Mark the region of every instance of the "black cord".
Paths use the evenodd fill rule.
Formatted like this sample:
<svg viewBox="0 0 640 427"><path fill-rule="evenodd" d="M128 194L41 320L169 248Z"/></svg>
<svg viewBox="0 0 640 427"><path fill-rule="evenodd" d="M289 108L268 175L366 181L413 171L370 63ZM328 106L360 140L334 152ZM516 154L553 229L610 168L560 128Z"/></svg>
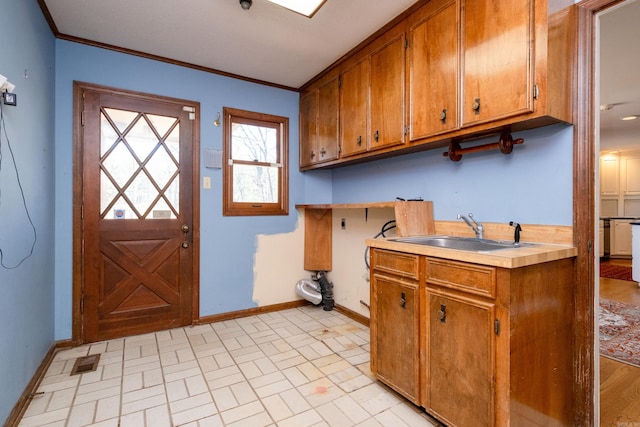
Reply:
<svg viewBox="0 0 640 427"><path fill-rule="evenodd" d="M17 181L26 215L33 231L34 238L29 253L14 266L6 266L4 263L4 252L0 246L0 266L9 270L18 268L25 261L32 256L37 240L37 232L28 209L24 192L21 182L14 154L8 137L4 120L2 102L0 102L0 173L2 170L2 162L3 158L2 151L2 135L4 134L14 168ZM1 207L2 195L1 186L0 189L0 205Z"/></svg>
<svg viewBox="0 0 640 427"><path fill-rule="evenodd" d="M385 233L395 228L396 228L396 220L388 220L382 227L380 232L376 234L373 238L377 238L381 236L386 237ZM367 269L371 269L368 261L369 255L369 246L366 246L365 249L364 254L364 258L365 264Z"/></svg>

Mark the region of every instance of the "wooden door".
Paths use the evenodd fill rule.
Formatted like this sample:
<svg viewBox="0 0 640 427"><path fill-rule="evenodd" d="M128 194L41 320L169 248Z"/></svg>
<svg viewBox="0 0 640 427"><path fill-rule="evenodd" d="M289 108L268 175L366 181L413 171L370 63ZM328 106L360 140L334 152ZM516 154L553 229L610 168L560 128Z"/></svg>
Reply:
<svg viewBox="0 0 640 427"><path fill-rule="evenodd" d="M80 127L82 180L80 193L82 206L82 263L83 273L80 298L82 324L81 341L90 342L187 325L195 318L193 298L197 295L197 262L194 251L198 243L194 233L197 205L194 201L194 153L198 152L197 135L197 103L101 89L76 87L76 92L81 91L83 123Z"/></svg>
<svg viewBox="0 0 640 427"><path fill-rule="evenodd" d="M428 294L429 344L427 352L427 408L448 424L455 426L466 426L473 425L490 427L494 425L494 399L495 391L494 368L494 354L495 350L493 328L495 305L469 299L430 292Z"/></svg>
<svg viewBox="0 0 640 427"><path fill-rule="evenodd" d="M462 0L463 100L462 108L463 126L476 124L533 111L533 72L532 68L533 34L533 0L488 1L484 0Z"/></svg>
<svg viewBox="0 0 640 427"><path fill-rule="evenodd" d="M372 292L372 324L375 323L375 336L372 336L372 360L375 364L374 370L381 379L414 403L418 403L419 395L419 374L420 353L419 344L420 340L419 329L420 309L419 288L417 283L410 283L374 273Z"/></svg>
<svg viewBox="0 0 640 427"><path fill-rule="evenodd" d="M371 123L370 148L372 150L404 143L404 90L405 68L405 40L404 33L398 35L370 56L370 71L371 75L370 92L370 119Z"/></svg>
<svg viewBox="0 0 640 427"><path fill-rule="evenodd" d="M410 30L410 67L409 76L410 140L413 141L456 129L458 125L458 86L459 76L458 27L458 5L456 1L450 1L447 6L441 7Z"/></svg>
<svg viewBox="0 0 640 427"><path fill-rule="evenodd" d="M365 58L343 72L341 76L340 97L341 156L345 157L366 152L368 149L368 111L369 89L369 63L368 58Z"/></svg>

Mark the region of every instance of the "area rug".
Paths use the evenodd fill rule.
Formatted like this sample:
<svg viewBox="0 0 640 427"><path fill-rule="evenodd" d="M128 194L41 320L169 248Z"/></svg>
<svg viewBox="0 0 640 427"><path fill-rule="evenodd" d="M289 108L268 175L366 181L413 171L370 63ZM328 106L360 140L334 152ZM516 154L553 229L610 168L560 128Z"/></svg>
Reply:
<svg viewBox="0 0 640 427"><path fill-rule="evenodd" d="M640 367L640 307L612 300L604 299L600 299L599 309L600 355Z"/></svg>
<svg viewBox="0 0 640 427"><path fill-rule="evenodd" d="M608 262L600 262L600 277L616 279L620 280L633 281L632 276L632 270L631 266L618 265Z"/></svg>

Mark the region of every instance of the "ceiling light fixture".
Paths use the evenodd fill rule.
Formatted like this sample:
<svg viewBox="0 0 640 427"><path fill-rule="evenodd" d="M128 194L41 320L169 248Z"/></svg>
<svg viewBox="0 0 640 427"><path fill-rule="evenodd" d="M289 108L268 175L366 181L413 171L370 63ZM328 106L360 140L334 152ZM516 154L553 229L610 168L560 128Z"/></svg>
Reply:
<svg viewBox="0 0 640 427"><path fill-rule="evenodd" d="M636 115L629 115L631 116L626 116L621 118L620 120L625 121L629 121L637 119L640 116Z"/></svg>
<svg viewBox="0 0 640 427"><path fill-rule="evenodd" d="M249 10L252 5L252 0L239 0L239 2L243 10Z"/></svg>
<svg viewBox="0 0 640 427"><path fill-rule="evenodd" d="M283 7L308 17L311 18L317 11L327 0L267 0L269 1Z"/></svg>

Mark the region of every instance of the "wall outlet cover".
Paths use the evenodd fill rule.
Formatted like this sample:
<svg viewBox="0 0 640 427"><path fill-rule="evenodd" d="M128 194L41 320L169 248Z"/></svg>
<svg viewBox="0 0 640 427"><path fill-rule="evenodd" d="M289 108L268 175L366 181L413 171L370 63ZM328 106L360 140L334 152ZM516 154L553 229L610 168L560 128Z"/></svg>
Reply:
<svg viewBox="0 0 640 427"><path fill-rule="evenodd" d="M17 104L17 95L13 93L5 92L3 92L2 95L3 102L5 105L16 106Z"/></svg>

